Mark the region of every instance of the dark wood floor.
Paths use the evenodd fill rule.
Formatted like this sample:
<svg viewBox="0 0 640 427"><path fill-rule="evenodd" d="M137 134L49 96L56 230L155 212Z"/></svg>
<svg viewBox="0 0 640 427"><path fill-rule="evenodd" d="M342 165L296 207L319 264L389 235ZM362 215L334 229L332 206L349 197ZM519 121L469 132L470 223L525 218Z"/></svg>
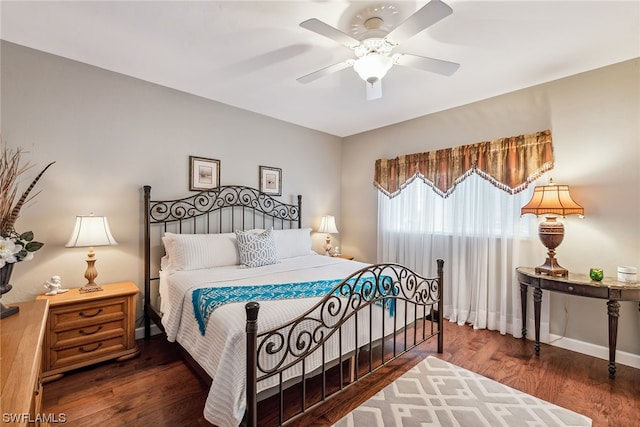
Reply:
<svg viewBox="0 0 640 427"><path fill-rule="evenodd" d="M333 423L428 355L433 355L527 393L590 417L594 426L640 426L640 370L618 364L617 379L608 380L607 361L542 344L541 356L535 356L532 343L484 330L479 331L445 322L445 353L438 355L435 351L435 343L427 343L341 393L340 397L331 399L294 423L300 426L326 426ZM125 362L112 362L76 371L44 386L43 413L65 414L69 426L210 426L203 417L202 412L208 389L183 362L177 349L158 335L149 341L139 341L141 357Z"/></svg>

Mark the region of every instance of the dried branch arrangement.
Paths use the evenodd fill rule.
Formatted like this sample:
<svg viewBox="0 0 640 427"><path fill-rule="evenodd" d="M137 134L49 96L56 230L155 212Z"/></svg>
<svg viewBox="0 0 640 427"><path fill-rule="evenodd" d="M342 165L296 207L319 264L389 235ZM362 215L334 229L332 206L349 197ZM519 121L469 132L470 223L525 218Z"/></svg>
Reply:
<svg viewBox="0 0 640 427"><path fill-rule="evenodd" d="M34 165L27 163L21 165L21 159L22 149L17 149L13 150L7 147L0 136L0 237L7 237L15 232L14 225L19 216L22 206L38 194L37 193L29 197L32 190L45 172L54 162L49 163L34 179L29 186L16 201L18 195L19 177Z"/></svg>

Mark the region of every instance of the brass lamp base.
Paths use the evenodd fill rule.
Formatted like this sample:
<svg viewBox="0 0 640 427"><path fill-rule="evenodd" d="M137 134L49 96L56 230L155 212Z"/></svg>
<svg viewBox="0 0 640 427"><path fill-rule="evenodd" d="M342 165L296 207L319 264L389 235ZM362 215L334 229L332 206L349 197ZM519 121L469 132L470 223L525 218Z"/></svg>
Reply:
<svg viewBox="0 0 640 427"><path fill-rule="evenodd" d="M568 277L568 270L560 266L555 258L550 258L548 257L543 265L541 265L535 268L535 274L546 274L552 276Z"/></svg>
<svg viewBox="0 0 640 427"><path fill-rule="evenodd" d="M550 215L539 226L539 237L541 241L548 250L546 260L544 264L535 268L535 274L545 274L553 276L568 277L568 270L559 265L555 257L555 249L562 242L564 235L564 227L562 223L556 220L556 216Z"/></svg>
<svg viewBox="0 0 640 427"><path fill-rule="evenodd" d="M81 288L79 290L80 293L86 293L98 291L102 291L103 290L99 285L95 283L95 279L98 275L97 269L95 267L95 263L96 261L94 252L93 247L90 247L88 254L87 261L87 268L84 276L88 282Z"/></svg>
<svg viewBox="0 0 640 427"><path fill-rule="evenodd" d="M89 283L87 284L81 288L79 290L80 293L87 293L91 292L102 291L103 289L98 285L94 283Z"/></svg>

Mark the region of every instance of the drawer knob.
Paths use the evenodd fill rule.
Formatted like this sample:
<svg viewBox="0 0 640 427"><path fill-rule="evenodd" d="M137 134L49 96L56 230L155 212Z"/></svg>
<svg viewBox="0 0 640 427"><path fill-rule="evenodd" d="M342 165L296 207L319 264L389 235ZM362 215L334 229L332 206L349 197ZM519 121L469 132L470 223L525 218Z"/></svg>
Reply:
<svg viewBox="0 0 640 427"><path fill-rule="evenodd" d="M568 289L570 291L574 291L574 287L573 286L569 286Z"/></svg>
<svg viewBox="0 0 640 427"><path fill-rule="evenodd" d="M100 331L103 327L102 325L98 325L94 331L87 331L84 329L80 329L79 332L80 334L85 335L91 335L96 333Z"/></svg>
<svg viewBox="0 0 640 427"><path fill-rule="evenodd" d="M89 318L90 317L94 317L102 313L103 309L102 308L98 308L95 313L89 314L88 314L83 311L79 312L79 314L80 316Z"/></svg>
<svg viewBox="0 0 640 427"><path fill-rule="evenodd" d="M85 347L83 346L79 347L80 352L82 352L86 353L95 351L101 347L103 343L101 342L99 342L94 348L90 349L85 349Z"/></svg>

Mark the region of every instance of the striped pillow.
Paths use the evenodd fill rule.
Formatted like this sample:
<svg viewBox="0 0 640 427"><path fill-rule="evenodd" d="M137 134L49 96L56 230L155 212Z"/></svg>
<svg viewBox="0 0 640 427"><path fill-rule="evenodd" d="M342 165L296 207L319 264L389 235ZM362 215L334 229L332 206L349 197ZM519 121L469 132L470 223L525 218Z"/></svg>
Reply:
<svg viewBox="0 0 640 427"><path fill-rule="evenodd" d="M190 270L221 267L240 264L240 260L236 243L236 237L234 233L212 234L176 234L167 232L162 239L165 248L166 256L163 262L162 270Z"/></svg>

